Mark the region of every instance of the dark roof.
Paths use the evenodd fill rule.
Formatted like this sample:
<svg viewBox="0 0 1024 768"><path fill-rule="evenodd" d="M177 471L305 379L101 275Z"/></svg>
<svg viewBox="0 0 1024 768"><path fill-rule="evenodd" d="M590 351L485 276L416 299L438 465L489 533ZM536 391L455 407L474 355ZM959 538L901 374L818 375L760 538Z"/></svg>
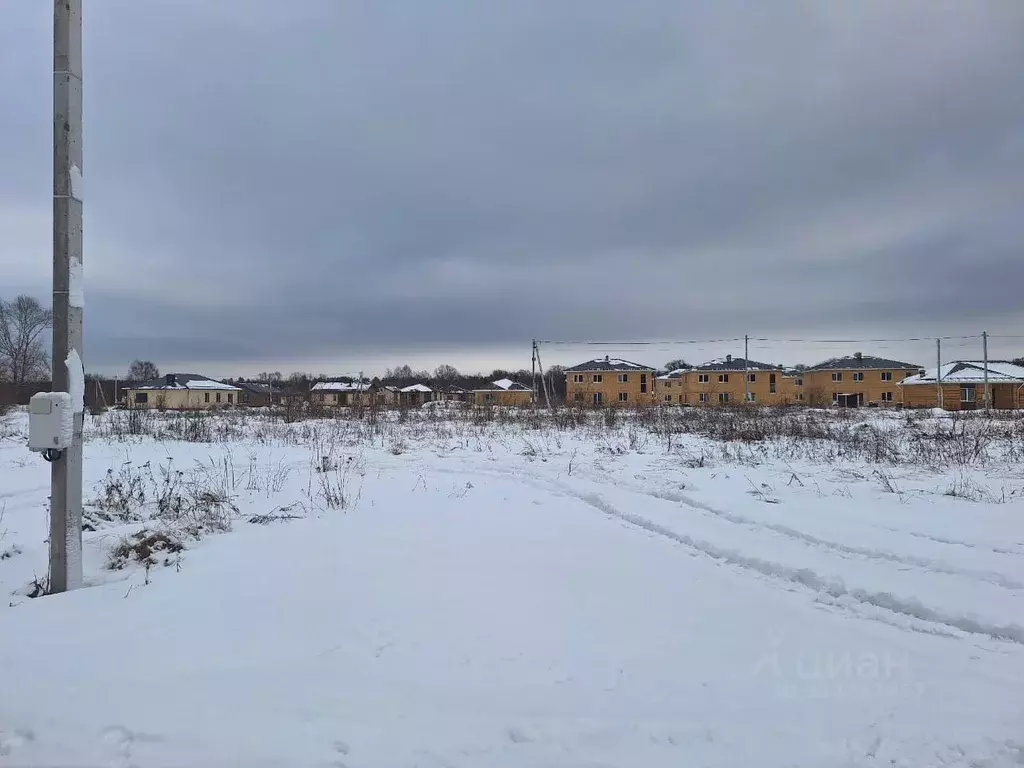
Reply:
<svg viewBox="0 0 1024 768"><path fill-rule="evenodd" d="M235 382L235 385L253 394L266 395L273 393L280 394L283 387L272 388L270 384L255 382Z"/></svg>
<svg viewBox="0 0 1024 768"><path fill-rule="evenodd" d="M633 362L606 356L607 357L595 359L566 368L564 372L619 371L655 371L653 367L640 364Z"/></svg>
<svg viewBox="0 0 1024 768"><path fill-rule="evenodd" d="M735 358L730 355L725 358L721 358L709 361L699 366L692 367L688 370L701 372L716 371L737 371L742 372L746 370L755 371L778 371L782 368L777 365L739 358Z"/></svg>
<svg viewBox="0 0 1024 768"><path fill-rule="evenodd" d="M911 370L920 370L920 365L878 357L862 355L858 353L854 355L832 358L807 369L809 371L865 369L871 370L880 369Z"/></svg>

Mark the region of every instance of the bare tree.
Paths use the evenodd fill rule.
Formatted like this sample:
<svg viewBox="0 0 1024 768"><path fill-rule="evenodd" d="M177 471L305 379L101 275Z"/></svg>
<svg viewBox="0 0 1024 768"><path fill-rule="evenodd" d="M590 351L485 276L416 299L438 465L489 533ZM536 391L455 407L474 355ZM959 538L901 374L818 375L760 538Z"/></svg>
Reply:
<svg viewBox="0 0 1024 768"><path fill-rule="evenodd" d="M129 381L141 382L142 381L147 381L159 378L160 373L156 365L152 361L134 360L130 365L127 377Z"/></svg>
<svg viewBox="0 0 1024 768"><path fill-rule="evenodd" d="M261 372L255 380L261 383L280 385L284 379L282 373L278 371L274 372Z"/></svg>
<svg viewBox="0 0 1024 768"><path fill-rule="evenodd" d="M42 338L43 332L52 326L52 311L42 306L34 297L19 294L12 302L0 301L0 379L5 379L20 386L28 382L47 377L49 373L49 362Z"/></svg>
<svg viewBox="0 0 1024 768"><path fill-rule="evenodd" d="M434 373L434 379L443 382L451 382L457 380L460 376L458 369L451 365L443 364L436 367Z"/></svg>
<svg viewBox="0 0 1024 768"><path fill-rule="evenodd" d="M669 372L681 369L687 369L691 366L682 358L671 360L665 363L664 369Z"/></svg>

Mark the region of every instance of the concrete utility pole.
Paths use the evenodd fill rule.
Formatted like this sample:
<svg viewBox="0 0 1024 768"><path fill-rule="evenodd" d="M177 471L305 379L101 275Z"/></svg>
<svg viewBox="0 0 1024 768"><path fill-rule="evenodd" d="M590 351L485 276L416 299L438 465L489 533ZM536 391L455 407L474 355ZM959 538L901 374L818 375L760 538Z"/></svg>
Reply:
<svg viewBox="0 0 1024 768"><path fill-rule="evenodd" d="M57 593L78 587L81 583L82 447L84 371L81 361L83 330L82 260L82 0L54 0L53 91L53 323L52 370L53 390L72 393L74 420L73 443L51 464L51 504L49 558L50 592Z"/></svg>
<svg viewBox="0 0 1024 768"><path fill-rule="evenodd" d="M744 369L745 391L745 404L750 402L749 371L749 335L744 335Z"/></svg>
<svg viewBox="0 0 1024 768"><path fill-rule="evenodd" d="M937 365L937 374L936 378L937 384L937 407L941 409L943 406L943 400L941 362L941 339L936 337Z"/></svg>
<svg viewBox="0 0 1024 768"><path fill-rule="evenodd" d="M537 401L537 378L536 373L537 351L537 342L535 338L532 341L531 365L532 387L532 401L535 405Z"/></svg>
<svg viewBox="0 0 1024 768"><path fill-rule="evenodd" d="M984 387L983 397L984 401L984 408L986 413L990 411L991 401L989 382L988 359L988 346L987 342L988 336L987 331L983 331L982 338L983 339Z"/></svg>

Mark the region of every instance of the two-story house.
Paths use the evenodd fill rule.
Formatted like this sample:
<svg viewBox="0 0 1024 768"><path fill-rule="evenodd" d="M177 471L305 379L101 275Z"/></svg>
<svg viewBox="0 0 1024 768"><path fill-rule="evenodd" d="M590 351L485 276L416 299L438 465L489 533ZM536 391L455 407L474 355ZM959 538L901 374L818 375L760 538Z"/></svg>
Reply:
<svg viewBox="0 0 1024 768"><path fill-rule="evenodd" d="M908 376L916 375L922 370L919 365L873 356L866 356L859 352L851 356L832 358L803 371L803 387L807 404L821 406L836 404L852 406L863 406L873 404L884 406L898 404L900 397L897 384Z"/></svg>
<svg viewBox="0 0 1024 768"><path fill-rule="evenodd" d="M696 405L721 405L749 403L760 404L779 404L796 400L792 379L786 377L783 367L728 355L691 368L675 370L658 378L658 392L660 401L666 403Z"/></svg>
<svg viewBox="0 0 1024 768"><path fill-rule="evenodd" d="M634 362L606 356L584 362L566 369L566 392L567 404L582 404L598 406L609 405L631 406L636 405L650 405L656 403L655 382L655 368Z"/></svg>

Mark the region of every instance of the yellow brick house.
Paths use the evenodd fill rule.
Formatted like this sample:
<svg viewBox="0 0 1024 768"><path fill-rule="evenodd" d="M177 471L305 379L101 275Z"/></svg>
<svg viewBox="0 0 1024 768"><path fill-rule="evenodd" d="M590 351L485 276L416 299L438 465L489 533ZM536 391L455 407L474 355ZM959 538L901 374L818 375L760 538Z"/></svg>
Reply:
<svg viewBox="0 0 1024 768"><path fill-rule="evenodd" d="M898 403L900 399L898 383L907 377L916 375L922 370L920 365L863 354L859 352L854 355L829 359L803 371L803 386L807 404L821 406L836 404L854 407L870 405L886 406Z"/></svg>
<svg viewBox="0 0 1024 768"><path fill-rule="evenodd" d="M657 378L659 400L666 404L701 405L728 405L745 403L773 405L797 401L794 380L779 366L728 355L694 367L676 370Z"/></svg>
<svg viewBox="0 0 1024 768"><path fill-rule="evenodd" d="M655 379L656 370L652 367L629 361L606 356L584 362L565 369L566 377L566 394L567 404L601 406L609 405L622 406L651 405L656 404Z"/></svg>

